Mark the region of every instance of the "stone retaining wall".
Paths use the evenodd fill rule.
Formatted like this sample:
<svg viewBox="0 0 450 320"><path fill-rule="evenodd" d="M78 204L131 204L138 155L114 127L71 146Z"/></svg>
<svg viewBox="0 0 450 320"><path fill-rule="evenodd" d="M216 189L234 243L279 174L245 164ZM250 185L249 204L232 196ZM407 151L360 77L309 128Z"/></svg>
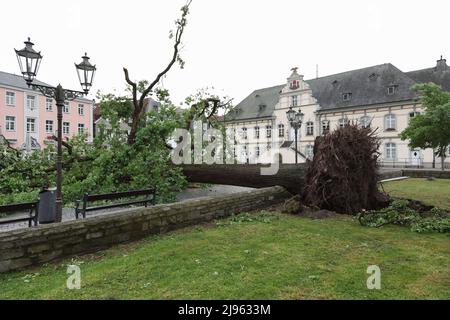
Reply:
<svg viewBox="0 0 450 320"><path fill-rule="evenodd" d="M436 170L416 169L404 169L402 170L403 176L414 178L426 178L431 177L441 179L450 179L450 171L448 170L444 171L440 170Z"/></svg>
<svg viewBox="0 0 450 320"><path fill-rule="evenodd" d="M262 189L216 197L206 197L172 204L143 208L132 208L105 215L79 220L0 233L0 272L6 272L63 258L102 250L117 244L137 240L149 235L163 233L172 230L225 217L242 212L265 208L273 204L281 203L292 195L280 186Z"/></svg>

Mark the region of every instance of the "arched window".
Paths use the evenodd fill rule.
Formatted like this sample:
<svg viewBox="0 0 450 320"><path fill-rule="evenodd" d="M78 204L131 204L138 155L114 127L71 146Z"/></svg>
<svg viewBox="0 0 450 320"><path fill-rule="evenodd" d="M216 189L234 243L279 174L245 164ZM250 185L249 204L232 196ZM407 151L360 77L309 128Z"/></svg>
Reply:
<svg viewBox="0 0 450 320"><path fill-rule="evenodd" d="M285 128L284 124L280 124L278 125L278 129L279 137L281 138L285 136Z"/></svg>
<svg viewBox="0 0 450 320"><path fill-rule="evenodd" d="M314 134L314 123L310 121L306 123L306 135L309 136L313 136Z"/></svg>
<svg viewBox="0 0 450 320"><path fill-rule="evenodd" d="M291 90L295 90L299 88L299 82L298 80L294 80L290 82L290 88Z"/></svg>
<svg viewBox="0 0 450 320"><path fill-rule="evenodd" d="M385 159L390 160L396 160L397 156L397 151L396 144L394 143L386 143L385 148Z"/></svg>
<svg viewBox="0 0 450 320"><path fill-rule="evenodd" d="M385 130L388 131L395 131L396 129L396 117L395 115L390 113L391 114L386 115L385 118Z"/></svg>
<svg viewBox="0 0 450 320"><path fill-rule="evenodd" d="M305 153L306 157L310 160L312 160L314 156L314 146L312 145L307 145L305 149Z"/></svg>
<svg viewBox="0 0 450 320"><path fill-rule="evenodd" d="M360 123L361 127L366 128L370 128L371 124L371 118L368 116L364 116L360 118Z"/></svg>

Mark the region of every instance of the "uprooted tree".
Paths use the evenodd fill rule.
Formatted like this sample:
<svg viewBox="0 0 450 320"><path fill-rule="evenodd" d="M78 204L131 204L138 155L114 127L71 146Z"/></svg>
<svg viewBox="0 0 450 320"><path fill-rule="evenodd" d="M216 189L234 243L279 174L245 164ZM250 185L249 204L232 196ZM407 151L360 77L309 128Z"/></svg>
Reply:
<svg viewBox="0 0 450 320"><path fill-rule="evenodd" d="M302 194L303 203L309 206L345 214L356 214L364 210L377 209L387 205L387 197L377 190L379 178L377 165L379 142L374 130L349 123L344 127L323 136L316 138L314 150L314 159L309 163L304 190Z"/></svg>

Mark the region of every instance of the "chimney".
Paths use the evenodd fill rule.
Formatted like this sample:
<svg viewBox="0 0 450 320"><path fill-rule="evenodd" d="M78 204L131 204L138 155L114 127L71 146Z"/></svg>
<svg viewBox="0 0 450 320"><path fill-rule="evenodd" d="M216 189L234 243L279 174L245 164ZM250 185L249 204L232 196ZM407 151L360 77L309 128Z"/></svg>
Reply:
<svg viewBox="0 0 450 320"><path fill-rule="evenodd" d="M437 63L436 70L446 70L448 67L446 63L446 59L444 59L442 55L441 56L440 60L437 60Z"/></svg>

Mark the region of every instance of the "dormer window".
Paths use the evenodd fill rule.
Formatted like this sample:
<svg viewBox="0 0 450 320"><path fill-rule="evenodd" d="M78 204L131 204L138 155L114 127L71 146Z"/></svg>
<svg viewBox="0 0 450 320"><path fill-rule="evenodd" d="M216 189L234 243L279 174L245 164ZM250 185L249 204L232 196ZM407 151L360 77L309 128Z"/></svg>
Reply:
<svg viewBox="0 0 450 320"><path fill-rule="evenodd" d="M376 80L378 77L379 76L375 73L372 73L369 77L370 80Z"/></svg>
<svg viewBox="0 0 450 320"><path fill-rule="evenodd" d="M342 96L343 101L350 101L352 97L352 93L344 93Z"/></svg>
<svg viewBox="0 0 450 320"><path fill-rule="evenodd" d="M299 81L297 80L292 80L290 83L290 88L291 90L295 90L299 88Z"/></svg>
<svg viewBox="0 0 450 320"><path fill-rule="evenodd" d="M395 94L396 90L396 86L389 86L387 90L388 95L392 95Z"/></svg>
<svg viewBox="0 0 450 320"><path fill-rule="evenodd" d="M260 105L259 106L259 111L263 111L266 107L266 105L262 104Z"/></svg>

